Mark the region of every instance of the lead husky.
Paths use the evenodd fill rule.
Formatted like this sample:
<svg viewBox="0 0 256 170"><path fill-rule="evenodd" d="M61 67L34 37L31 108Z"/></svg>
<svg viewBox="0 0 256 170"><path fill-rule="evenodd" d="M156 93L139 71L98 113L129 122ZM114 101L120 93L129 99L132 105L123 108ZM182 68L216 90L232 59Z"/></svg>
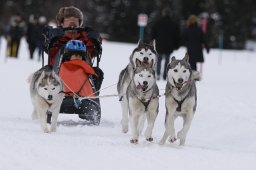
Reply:
<svg viewBox="0 0 256 170"><path fill-rule="evenodd" d="M118 82L117 89L119 96L121 96L120 99L122 110L122 126L122 131L125 133L129 132L128 131L128 104L127 97L122 97L126 94L127 88L131 81L133 77L134 71L137 66L136 65L136 60L142 61L141 62L145 65L149 65L149 62L152 61L153 68L157 67L156 66L156 62L157 58L156 55L155 42L154 40L147 44L141 42L143 41L139 41L137 46L132 53L129 59L129 63L126 67L126 68L121 71Z"/></svg>
<svg viewBox="0 0 256 170"><path fill-rule="evenodd" d="M136 62L137 67L136 68L132 80L127 89L125 98L127 98L129 111L130 122L132 133L132 139L129 141L132 143L138 143L138 138L143 129L145 120L147 118L148 125L145 133L145 137L147 141L153 141L152 134L152 130L154 126L154 123L158 113L159 101L158 97L159 91L156 83L155 72L152 67L153 67L153 60L147 65L143 64L142 62L137 59ZM128 132L128 112L126 116L123 113L122 124L124 130L126 127Z"/></svg>
<svg viewBox="0 0 256 170"><path fill-rule="evenodd" d="M51 70L49 66L46 66L39 70L29 77L30 87L30 92L32 103L34 107L34 109L32 113L32 119L37 119L35 118L39 117L41 127L43 131L43 132L48 133L49 131L47 127L47 112L51 112L52 114L52 118L50 131L54 132L56 131L57 121L58 116L61 104L64 97L64 93L60 93L64 90L63 88L63 84L60 78L55 72Z"/></svg>
<svg viewBox="0 0 256 170"><path fill-rule="evenodd" d="M192 121L196 108L197 103L197 99L196 88L195 83L192 77L192 72L188 61L190 57L186 54L182 60L176 60L175 57L172 57L171 61L168 65L167 70L167 81L165 95L166 114L165 121L165 132L159 144L164 144L168 136L170 142L174 142L177 138L180 139L180 146L185 144L186 137ZM183 118L183 127L178 133L176 138L174 125L174 121L178 115Z"/></svg>

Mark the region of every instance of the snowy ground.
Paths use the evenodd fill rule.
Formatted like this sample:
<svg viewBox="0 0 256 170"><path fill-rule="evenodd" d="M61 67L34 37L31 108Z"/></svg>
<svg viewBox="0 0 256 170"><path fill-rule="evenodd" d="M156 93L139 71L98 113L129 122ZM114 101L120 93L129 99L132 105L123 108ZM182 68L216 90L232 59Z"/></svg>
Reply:
<svg viewBox="0 0 256 170"><path fill-rule="evenodd" d="M239 170L243 169L250 170L256 168L256 109L255 100L256 92L255 88L256 80L256 53L244 51L224 51L212 50L205 58L203 81L197 83L198 93L198 108L188 135L186 146L180 147L177 143L173 144L167 143L163 146L157 145L164 132L164 118L165 114L164 97L160 98L160 110L153 133L154 143L148 143L142 136L138 145L129 144L130 134L122 134L120 125L121 115L121 107L116 97L102 99L102 123L98 127L88 126L83 126L83 122L75 115L60 115L57 132L48 134L42 133L38 121L31 121L32 108L29 93L29 89L26 80L29 74L40 68L41 64L37 60L29 61L27 47L23 39L20 55L18 59L5 59L5 49L6 43L2 39L0 55L1 98L0 125L0 170L76 170L82 169L109 170L117 169L126 170L157 170L173 169L184 170ZM136 45L122 43L104 42L101 66L105 73L103 88L108 87L100 94L116 94L116 85L119 73L127 64L129 56ZM183 57L185 50L182 48L172 54L179 58ZM164 93L165 82L163 80L158 82L160 93ZM179 118L176 127L180 128L182 123Z"/></svg>

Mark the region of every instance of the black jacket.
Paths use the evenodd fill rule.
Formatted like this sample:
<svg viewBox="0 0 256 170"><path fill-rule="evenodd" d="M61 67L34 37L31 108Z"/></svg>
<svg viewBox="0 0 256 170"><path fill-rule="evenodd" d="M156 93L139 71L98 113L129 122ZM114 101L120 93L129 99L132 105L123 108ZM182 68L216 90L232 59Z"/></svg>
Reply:
<svg viewBox="0 0 256 170"><path fill-rule="evenodd" d="M156 49L159 54L166 53L172 53L173 51L174 50L179 48L179 37L180 33L178 24L175 23L170 17L166 16L165 16L156 21L156 22L152 29L152 39L155 39L156 41Z"/></svg>
<svg viewBox="0 0 256 170"><path fill-rule="evenodd" d="M194 25L185 29L184 36L184 40L186 48L187 46L187 50L189 57L189 59L191 63L202 62L204 62L203 51L203 45L209 52L209 48L207 44L205 39L204 34L201 28L195 25Z"/></svg>

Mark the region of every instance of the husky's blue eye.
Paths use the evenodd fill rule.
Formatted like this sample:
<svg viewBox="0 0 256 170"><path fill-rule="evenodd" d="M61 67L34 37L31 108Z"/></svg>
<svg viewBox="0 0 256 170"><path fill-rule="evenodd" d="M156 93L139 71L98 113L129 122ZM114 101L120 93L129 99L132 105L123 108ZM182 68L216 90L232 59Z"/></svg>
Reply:
<svg viewBox="0 0 256 170"><path fill-rule="evenodd" d="M148 75L148 78L152 77L150 76L152 75Z"/></svg>
<svg viewBox="0 0 256 170"><path fill-rule="evenodd" d="M152 55L152 53L148 54L151 55Z"/></svg>
<svg viewBox="0 0 256 170"><path fill-rule="evenodd" d="M141 55L143 55L143 52L140 52Z"/></svg>
<svg viewBox="0 0 256 170"><path fill-rule="evenodd" d="M44 90L47 90L47 88L44 88Z"/></svg>
<svg viewBox="0 0 256 170"><path fill-rule="evenodd" d="M174 69L174 72L178 72L178 70L176 69Z"/></svg>
<svg viewBox="0 0 256 170"><path fill-rule="evenodd" d="M186 73L186 70L182 71L185 73Z"/></svg>
<svg viewBox="0 0 256 170"><path fill-rule="evenodd" d="M143 77L143 75L141 74L138 75L141 77Z"/></svg>
<svg viewBox="0 0 256 170"><path fill-rule="evenodd" d="M52 90L55 90L55 88L52 88Z"/></svg>

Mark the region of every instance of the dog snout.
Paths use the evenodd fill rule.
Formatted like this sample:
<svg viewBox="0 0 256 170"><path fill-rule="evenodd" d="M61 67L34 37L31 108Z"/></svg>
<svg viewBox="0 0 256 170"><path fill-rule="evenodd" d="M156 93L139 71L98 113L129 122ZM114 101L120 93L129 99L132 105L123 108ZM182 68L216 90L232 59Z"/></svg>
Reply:
<svg viewBox="0 0 256 170"><path fill-rule="evenodd" d="M52 100L53 98L53 96L52 95L48 95L48 100Z"/></svg>
<svg viewBox="0 0 256 170"><path fill-rule="evenodd" d="M144 62L148 62L149 58L147 57L145 57L143 58Z"/></svg>
<svg viewBox="0 0 256 170"><path fill-rule="evenodd" d="M143 85L146 86L148 85L148 82L147 81L143 81Z"/></svg>
<svg viewBox="0 0 256 170"><path fill-rule="evenodd" d="M179 78L178 81L178 83L183 83L183 79L181 78Z"/></svg>

